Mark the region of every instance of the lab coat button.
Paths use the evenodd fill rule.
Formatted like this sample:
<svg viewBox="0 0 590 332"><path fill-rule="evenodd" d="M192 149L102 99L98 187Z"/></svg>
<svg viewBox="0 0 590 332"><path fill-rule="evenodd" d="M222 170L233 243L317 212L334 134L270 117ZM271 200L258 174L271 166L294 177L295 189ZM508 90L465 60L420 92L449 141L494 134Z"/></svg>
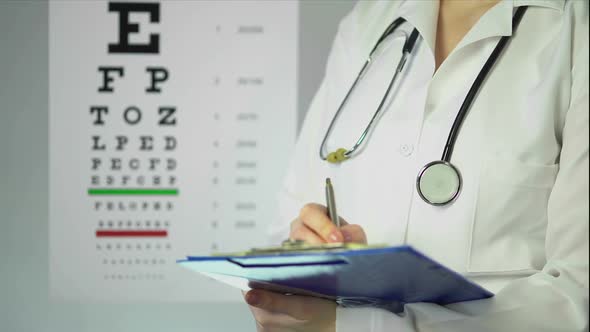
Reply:
<svg viewBox="0 0 590 332"><path fill-rule="evenodd" d="M402 144L399 148L399 153L404 156L410 156L413 152L413 145L406 144Z"/></svg>

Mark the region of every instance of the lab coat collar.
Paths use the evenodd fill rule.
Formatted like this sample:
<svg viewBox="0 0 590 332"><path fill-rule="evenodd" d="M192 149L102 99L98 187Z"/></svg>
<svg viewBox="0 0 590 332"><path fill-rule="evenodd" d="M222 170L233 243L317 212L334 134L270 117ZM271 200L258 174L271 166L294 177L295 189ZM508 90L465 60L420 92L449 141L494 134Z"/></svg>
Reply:
<svg viewBox="0 0 590 332"><path fill-rule="evenodd" d="M526 6L532 7L534 6L550 8L562 11L564 7L564 0L503 0L485 13L476 24L475 28L470 30L468 33L458 45L457 48L461 48L472 43L491 37L502 36L512 36L513 32L513 24L512 26L513 17L517 7Z"/></svg>
<svg viewBox="0 0 590 332"><path fill-rule="evenodd" d="M513 0L514 4L514 7L526 6L537 7L544 7L554 9L563 12L563 11L565 7L565 1L567 0Z"/></svg>
<svg viewBox="0 0 590 332"><path fill-rule="evenodd" d="M468 45L487 38L499 36L511 36L513 32L513 28L512 24L514 9L514 5L513 1L505 0L500 2L486 12L478 21L475 25L464 37L455 48L460 49Z"/></svg>
<svg viewBox="0 0 590 332"><path fill-rule="evenodd" d="M515 8L522 6L531 6L551 8L556 10L563 11L566 0L503 0L486 12L476 24L460 42L455 49L459 49L473 43L486 38L498 36L511 36L513 32L512 29L512 20ZM421 36L434 55L438 19L439 1L407 0L401 3L394 18L403 17L418 30Z"/></svg>
<svg viewBox="0 0 590 332"><path fill-rule="evenodd" d="M402 17L417 29L424 41L429 47L434 55L438 17L439 1L403 1L401 4L397 12L397 17Z"/></svg>

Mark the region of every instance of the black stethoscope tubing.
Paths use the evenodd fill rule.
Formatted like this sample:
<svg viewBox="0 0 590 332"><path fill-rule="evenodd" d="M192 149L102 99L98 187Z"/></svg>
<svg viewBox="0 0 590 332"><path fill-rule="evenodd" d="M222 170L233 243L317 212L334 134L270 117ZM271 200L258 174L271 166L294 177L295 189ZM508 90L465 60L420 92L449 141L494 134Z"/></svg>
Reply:
<svg viewBox="0 0 590 332"><path fill-rule="evenodd" d="M423 200L430 205L441 206L452 202L457 198L462 187L462 180L461 173L457 167L451 163L451 156L462 125L472 105L489 73L510 40L511 36L502 36L482 67L467 93L450 129L441 159L430 162L423 167L418 174L416 181L417 192ZM402 70L417 41L419 34L415 27L410 36L406 38L402 51L402 55L395 72L377 109L373 115L369 123L353 147L348 150L341 148L324 156L324 147L334 125L349 97L372 60L373 55L381 43L389 36L394 33L405 20L400 17L392 22L377 41L360 71L338 108L330 123L320 146L320 158L332 163L339 163L348 159L361 145L372 129L374 122L380 114L398 75ZM527 9L525 5L517 9L512 20L513 35Z"/></svg>
<svg viewBox="0 0 590 332"><path fill-rule="evenodd" d="M450 162L454 147L461 127L468 112L480 89L493 66L503 51L511 36L503 36L500 40L483 66L467 94L461 106L450 130L441 160L448 162ZM514 30L518 27L527 7L523 6L518 8L513 18L512 25Z"/></svg>
<svg viewBox="0 0 590 332"><path fill-rule="evenodd" d="M363 76L365 71L371 63L374 54L383 40L396 31L399 26L405 22L405 19L400 17L392 22L378 40L369 54L368 58L364 63L357 75L351 86L344 97L339 106L328 127L321 144L319 152L320 158L325 160L329 158L323 156L323 149L336 121L352 93L360 80ZM351 153L355 151L360 145L365 138L381 111L390 92L396 80L397 76L401 71L406 61L407 56L411 53L419 36L418 30L414 29L409 38L407 38L402 50L402 57L394 75L391 79L380 103L363 133L353 148L346 152L346 157Z"/></svg>

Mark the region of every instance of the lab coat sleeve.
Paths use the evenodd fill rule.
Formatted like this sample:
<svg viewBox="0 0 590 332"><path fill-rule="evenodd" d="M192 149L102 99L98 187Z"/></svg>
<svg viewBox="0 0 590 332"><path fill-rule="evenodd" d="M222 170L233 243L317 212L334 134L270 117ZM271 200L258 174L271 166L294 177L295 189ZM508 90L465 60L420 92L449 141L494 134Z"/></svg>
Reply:
<svg viewBox="0 0 590 332"><path fill-rule="evenodd" d="M422 332L505 331L588 331L589 293L588 279L589 275L589 207L589 148L588 11L587 7L574 13L575 27L573 35L572 81L570 106L566 114L562 135L562 147L559 163L560 168L550 196L547 209L548 221L545 244L547 262L542 271L531 276L510 282L491 299L461 303L445 306L423 303L405 305L405 315L400 316L378 309L339 308L337 314L337 332L369 331L373 332L416 331ZM578 5L587 6L587 2Z"/></svg>

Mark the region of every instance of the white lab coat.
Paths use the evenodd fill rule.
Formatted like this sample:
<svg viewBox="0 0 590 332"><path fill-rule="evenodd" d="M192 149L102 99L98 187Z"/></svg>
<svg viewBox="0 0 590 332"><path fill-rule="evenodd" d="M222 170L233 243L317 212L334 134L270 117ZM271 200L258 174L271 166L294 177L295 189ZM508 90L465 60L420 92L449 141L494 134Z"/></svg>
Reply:
<svg viewBox="0 0 590 332"><path fill-rule="evenodd" d="M327 176L334 180L339 214L350 222L363 225L370 243L409 244L496 294L494 298L445 306L423 303L406 305L402 316L374 308L339 308L337 312L337 332L466 331L588 331L589 162L588 157L588 0L504 0L488 11L477 23L435 73L434 50L437 23L438 1L361 1L340 25L327 66L325 78L310 108L298 141L280 201L281 221L270 228L275 243L287 237L289 224L306 202L324 202L323 182ZM422 36L407 69L362 153L340 165L331 165L319 159L318 150L329 123L372 47L387 26L400 15L408 21L401 28L408 33L416 26ZM450 127L469 87L501 36L512 35L512 18L515 7L530 5L517 31L485 82L462 127L451 161L462 171L464 187L456 202L446 207L434 207L422 202L415 189L415 176L428 161L440 159ZM383 94L400 55L403 39L396 35L386 41L371 70L362 81L337 122L327 143L328 151L351 147L367 124Z"/></svg>

